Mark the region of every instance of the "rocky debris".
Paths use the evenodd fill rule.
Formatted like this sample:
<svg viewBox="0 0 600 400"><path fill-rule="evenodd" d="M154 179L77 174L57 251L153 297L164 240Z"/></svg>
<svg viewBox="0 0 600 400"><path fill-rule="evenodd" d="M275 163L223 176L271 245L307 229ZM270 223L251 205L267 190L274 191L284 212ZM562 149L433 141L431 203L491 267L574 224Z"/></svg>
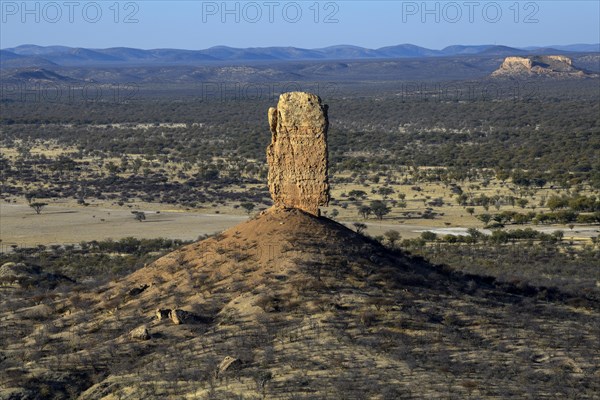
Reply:
<svg viewBox="0 0 600 400"><path fill-rule="evenodd" d="M227 371L237 370L241 369L242 365L242 361L238 359L230 356L226 356L222 361L219 366L218 369L218 373L221 374Z"/></svg>
<svg viewBox="0 0 600 400"><path fill-rule="evenodd" d="M186 324L184 323L189 322L191 316L189 312L183 310L175 309L170 311L169 316L169 317L173 323L177 325L182 324Z"/></svg>
<svg viewBox="0 0 600 400"><path fill-rule="evenodd" d="M140 340L149 340L151 337L149 332L146 326L144 325L143 325L136 328L130 332L130 335L131 339Z"/></svg>
<svg viewBox="0 0 600 400"><path fill-rule="evenodd" d="M179 325L183 324L204 323L208 323L213 320L210 318L201 316L191 312L179 309L162 309L158 308L155 313L155 317L157 321L167 320L171 320L174 324Z"/></svg>
<svg viewBox="0 0 600 400"><path fill-rule="evenodd" d="M280 95L277 108L270 108L268 112L269 125L272 135L272 141L267 150L267 160L269 168L268 179L269 190L276 207L297 208L314 215L319 216L319 206L326 206L329 201L327 142L328 121L327 106L322 104L321 99L313 94L301 92L288 92Z"/></svg>
<svg viewBox="0 0 600 400"><path fill-rule="evenodd" d="M525 76L543 76L557 78L572 78L593 77L598 75L589 74L582 70L573 66L572 60L566 56L558 55L549 55L547 56L511 57L506 57L500 68L493 72L491 76L496 77Z"/></svg>
<svg viewBox="0 0 600 400"><path fill-rule="evenodd" d="M168 319L170 318L169 316L171 312L171 309L157 309L156 312L156 318L159 322L160 321L164 319Z"/></svg>
<svg viewBox="0 0 600 400"><path fill-rule="evenodd" d="M530 356L530 360L535 363L542 363L548 361L550 358L551 357L547 354L543 353L539 353L537 354L533 354Z"/></svg>
<svg viewBox="0 0 600 400"><path fill-rule="evenodd" d="M583 369L571 358L566 356L560 356L555 358L555 364L559 369L569 371L572 373L576 374L580 374L584 373Z"/></svg>
<svg viewBox="0 0 600 400"><path fill-rule="evenodd" d="M129 290L128 295L132 297L136 296L140 294L146 290L149 286L150 285L145 284L143 285Z"/></svg>

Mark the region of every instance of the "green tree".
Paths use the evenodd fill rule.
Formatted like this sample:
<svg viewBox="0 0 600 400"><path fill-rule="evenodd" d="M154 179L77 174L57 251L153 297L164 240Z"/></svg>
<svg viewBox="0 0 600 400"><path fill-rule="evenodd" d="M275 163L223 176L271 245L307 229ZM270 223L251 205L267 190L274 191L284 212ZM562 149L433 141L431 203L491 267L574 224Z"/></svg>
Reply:
<svg viewBox="0 0 600 400"><path fill-rule="evenodd" d="M468 228L467 231L468 234L471 239L472 242L476 242L481 238L483 237L483 233L481 233L478 229L474 228Z"/></svg>
<svg viewBox="0 0 600 400"><path fill-rule="evenodd" d="M246 210L247 214L250 214L255 207L255 204L251 202L244 202L239 205Z"/></svg>
<svg viewBox="0 0 600 400"><path fill-rule="evenodd" d="M369 215L372 213L372 209L368 206L361 206L358 208L358 212L360 216L361 215L363 219L368 219Z"/></svg>
<svg viewBox="0 0 600 400"><path fill-rule="evenodd" d="M467 201L468 201L469 197L466 193L461 193L456 199L457 203L462 206L466 205Z"/></svg>
<svg viewBox="0 0 600 400"><path fill-rule="evenodd" d="M50 168L60 173L61 174L65 171L71 171L75 169L77 164L76 163L73 159L67 156L63 155L61 155L51 164Z"/></svg>
<svg viewBox="0 0 600 400"><path fill-rule="evenodd" d="M219 179L219 171L215 169L207 169L209 170L205 170L202 174L202 178L205 180L210 181L214 181Z"/></svg>
<svg viewBox="0 0 600 400"><path fill-rule="evenodd" d="M491 220L492 218L493 217L489 214L485 213L477 216L478 219L483 222L486 227Z"/></svg>
<svg viewBox="0 0 600 400"><path fill-rule="evenodd" d="M359 234L361 234L367 229L367 225L363 223L357 222L356 222L352 225L356 228L356 232Z"/></svg>
<svg viewBox="0 0 600 400"><path fill-rule="evenodd" d="M365 191L361 190L351 190L348 194L349 197L360 198L358 199L363 199L367 197L367 193Z"/></svg>
<svg viewBox="0 0 600 400"><path fill-rule="evenodd" d="M379 200L375 200L370 203L370 207L374 215L380 220L382 220L384 216L390 213L391 212L391 208L387 206L388 205L384 202Z"/></svg>
<svg viewBox="0 0 600 400"><path fill-rule="evenodd" d="M392 247L394 247L395 242L396 242L401 239L401 236L399 232L395 230L389 230L385 232L384 235Z"/></svg>
<svg viewBox="0 0 600 400"><path fill-rule="evenodd" d="M113 175L117 173L119 169L117 165L116 165L111 161L109 161L106 165L106 167L108 171L111 175Z"/></svg>
<svg viewBox="0 0 600 400"><path fill-rule="evenodd" d="M554 211L559 208L564 208L568 206L568 201L566 198L557 196L553 195L547 200L546 205L550 210Z"/></svg>
<svg viewBox="0 0 600 400"><path fill-rule="evenodd" d="M141 158L134 158L131 164L131 169L134 174L137 174L142 166L143 164L143 160L142 162Z"/></svg>
<svg viewBox="0 0 600 400"><path fill-rule="evenodd" d="M33 202L28 205L35 210L36 214L41 214L42 209L49 204L42 202Z"/></svg>
<svg viewBox="0 0 600 400"><path fill-rule="evenodd" d="M421 238L426 241L435 241L437 238L437 234L433 232L429 231L426 231L421 233Z"/></svg>
<svg viewBox="0 0 600 400"><path fill-rule="evenodd" d="M517 204L522 208L525 208L529 202L528 200L524 198L521 198L517 200Z"/></svg>
<svg viewBox="0 0 600 400"><path fill-rule="evenodd" d="M142 211L131 211L132 214L134 214L134 218L138 221L141 222L145 220L146 218L146 216L144 212Z"/></svg>
<svg viewBox="0 0 600 400"><path fill-rule="evenodd" d="M561 230L557 230L553 232L552 235L558 242L561 242L564 236L564 232Z"/></svg>
<svg viewBox="0 0 600 400"><path fill-rule="evenodd" d="M510 173L509 172L505 170L500 169L496 171L496 178L502 182L504 182L510 177Z"/></svg>
<svg viewBox="0 0 600 400"><path fill-rule="evenodd" d="M389 196L390 195L394 193L394 189L389 187L380 187L378 190L378 192L381 196L382 194L383 199L387 199Z"/></svg>

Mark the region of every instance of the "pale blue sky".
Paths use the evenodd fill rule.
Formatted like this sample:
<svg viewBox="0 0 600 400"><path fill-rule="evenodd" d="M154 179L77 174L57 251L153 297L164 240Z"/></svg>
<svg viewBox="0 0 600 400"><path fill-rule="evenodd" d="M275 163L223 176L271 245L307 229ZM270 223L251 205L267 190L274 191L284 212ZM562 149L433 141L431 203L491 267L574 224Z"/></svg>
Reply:
<svg viewBox="0 0 600 400"><path fill-rule="evenodd" d="M289 46L315 48L339 44L351 44L371 48L406 43L437 49L454 44L501 44L516 47L600 42L600 2L596 0L586 1L441 1L437 2L407 1L249 1L227 2L225 8L222 1L96 1L30 1L26 2L1 0L0 48L7 48L22 44L59 45L95 48L116 47L202 49L217 45L241 47Z"/></svg>

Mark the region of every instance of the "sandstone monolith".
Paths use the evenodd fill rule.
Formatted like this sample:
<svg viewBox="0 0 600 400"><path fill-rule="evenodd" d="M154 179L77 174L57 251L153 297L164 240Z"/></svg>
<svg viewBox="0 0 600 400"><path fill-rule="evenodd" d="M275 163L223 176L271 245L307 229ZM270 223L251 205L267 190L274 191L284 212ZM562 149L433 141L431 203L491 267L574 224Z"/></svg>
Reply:
<svg viewBox="0 0 600 400"><path fill-rule="evenodd" d="M281 94L276 108L270 108L268 112L269 123L272 136L272 141L267 150L267 159L269 168L268 179L269 190L276 206L300 209L308 213L319 216L319 206L326 206L329 201L327 142L328 121L327 106L322 104L321 99L313 94L301 92L291 92Z"/></svg>

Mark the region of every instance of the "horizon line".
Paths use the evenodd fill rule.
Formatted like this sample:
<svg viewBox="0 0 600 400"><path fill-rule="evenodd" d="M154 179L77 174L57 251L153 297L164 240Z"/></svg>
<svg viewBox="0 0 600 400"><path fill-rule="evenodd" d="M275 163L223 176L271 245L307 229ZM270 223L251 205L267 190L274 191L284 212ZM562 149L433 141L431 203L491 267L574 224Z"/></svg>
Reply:
<svg viewBox="0 0 600 400"><path fill-rule="evenodd" d="M14 49L26 46L32 46L44 48L53 47L63 47L75 49L82 48L93 50L101 50L119 48L124 48L148 51L155 50L171 50L194 51L203 51L221 47L233 49L258 49L281 48L291 48L305 50L321 50L336 47L354 47L369 50L378 50L386 48L406 45L413 46L428 50L441 51L450 47L459 46L471 47L480 46L506 47L524 50L534 48L542 49L547 48L575 46L600 46L600 42L596 43L573 43L567 44L539 45L513 46L502 44L493 44L489 43L479 44L452 44L439 49L426 47L410 43L401 43L373 48L350 44L336 44L323 47L318 47L314 48L293 46L294 45L268 46L236 47L223 44L211 46L211 47L192 49L187 48L169 47L146 48L126 46L92 47L74 46L59 44L45 45L41 45L30 43L24 43L19 45L8 47L2 47L0 50L10 51L10 49Z"/></svg>

